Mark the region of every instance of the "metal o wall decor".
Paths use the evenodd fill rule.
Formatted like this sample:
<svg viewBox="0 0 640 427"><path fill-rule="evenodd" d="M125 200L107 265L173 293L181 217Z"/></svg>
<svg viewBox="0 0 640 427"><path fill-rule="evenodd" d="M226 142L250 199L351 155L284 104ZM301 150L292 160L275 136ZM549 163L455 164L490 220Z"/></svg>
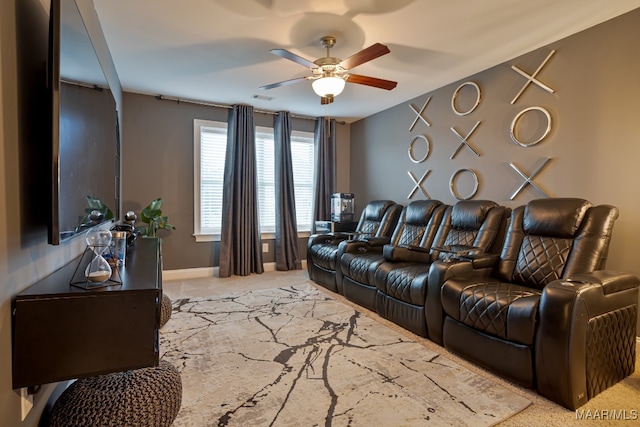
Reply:
<svg viewBox="0 0 640 427"><path fill-rule="evenodd" d="M535 145L542 141L549 134L551 129L551 125L552 121L550 113L545 109L541 107L536 106L526 108L519 113L515 116L511 123L510 130L510 136L514 143L520 146L525 147L530 147ZM535 140L530 142L524 142L520 141L516 135L516 129L520 120L524 114L528 112L533 110L542 112L545 116L547 121L547 126L542 136Z"/></svg>
<svg viewBox="0 0 640 427"><path fill-rule="evenodd" d="M451 100L451 105L453 112L459 116L464 116L469 114L475 110L479 104L481 99L481 92L479 86L474 82L470 81L462 84L455 90ZM463 112L458 110L456 106L456 101L459 91L465 86L471 86L475 88L476 92L476 99L474 105L467 111Z"/></svg>
<svg viewBox="0 0 640 427"><path fill-rule="evenodd" d="M479 180L477 175L475 171L471 169L466 168L462 168L453 173L450 179L450 190L452 195L458 200L468 200L474 197L478 190ZM457 192L456 187L456 180L459 175L466 172L470 174L473 178L474 182L474 187L470 194L466 196L462 196Z"/></svg>
<svg viewBox="0 0 640 427"><path fill-rule="evenodd" d="M421 163L425 161L428 157L430 153L430 143L427 137L423 135L418 135L413 138L410 144L408 151L408 154L411 161L415 163ZM426 151L423 157L418 159L414 155L414 146L415 142L420 139L424 140L426 147Z"/></svg>

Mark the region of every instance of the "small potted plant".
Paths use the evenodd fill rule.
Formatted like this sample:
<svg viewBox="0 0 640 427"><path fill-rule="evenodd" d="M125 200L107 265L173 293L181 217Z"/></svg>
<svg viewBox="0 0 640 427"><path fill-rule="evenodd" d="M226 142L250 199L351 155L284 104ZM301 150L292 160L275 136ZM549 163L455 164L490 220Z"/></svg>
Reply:
<svg viewBox="0 0 640 427"><path fill-rule="evenodd" d="M148 237L157 237L158 230L163 229L170 229L175 230L175 227L168 222L168 216L162 216L162 198L157 198L141 211L140 220L148 225L138 228L139 233L143 236Z"/></svg>

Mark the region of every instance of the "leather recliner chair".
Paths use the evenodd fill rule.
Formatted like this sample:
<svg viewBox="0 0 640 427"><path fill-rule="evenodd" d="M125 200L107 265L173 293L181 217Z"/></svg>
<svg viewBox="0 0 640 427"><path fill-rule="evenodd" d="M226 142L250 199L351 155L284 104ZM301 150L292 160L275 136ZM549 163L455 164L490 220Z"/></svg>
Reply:
<svg viewBox="0 0 640 427"><path fill-rule="evenodd" d="M338 245L343 241L351 237L358 239L370 237L385 238L390 237L396 225L403 207L390 200L377 200L367 204L362 213L354 233L344 233L316 234L309 237L307 248L307 268L309 276L313 281L335 292L342 293L341 282L336 279L336 272Z"/></svg>
<svg viewBox="0 0 640 427"><path fill-rule="evenodd" d="M442 311L444 315L443 340L447 349L526 387L535 388L541 395L570 409L579 407L600 392L631 374L635 368L635 343L639 278L632 275L604 270L613 226L618 214L617 208L606 205L594 206L582 199L540 199L514 209L500 257L469 256L467 261L450 263L434 262L429 273L429 293L433 287L441 288ZM436 309L428 311L427 316L436 314Z"/></svg>
<svg viewBox="0 0 640 427"><path fill-rule="evenodd" d="M379 264L385 260L382 251L384 245L390 243L397 246L419 246L425 248L430 248L443 217L447 206L436 200L420 200L409 203L402 211L400 218L391 238L381 239L369 239L365 241L349 242L343 242L339 249L339 260L342 276L343 295L348 299L370 310L375 311L375 306L377 289L374 283L374 274Z"/></svg>
<svg viewBox="0 0 640 427"><path fill-rule="evenodd" d="M383 249L385 260L378 267L374 275L374 283L377 288L376 301L376 311L380 316L397 324L412 332L424 337L428 336L425 305L428 298L440 298L440 294L427 294L427 282L429 269L432 261L455 255L442 253L437 248L446 248L453 251L469 250L473 247L473 252L489 252L498 236L504 236L510 209L490 201L476 200L478 201L461 201L447 208L432 246L428 249L385 245Z"/></svg>

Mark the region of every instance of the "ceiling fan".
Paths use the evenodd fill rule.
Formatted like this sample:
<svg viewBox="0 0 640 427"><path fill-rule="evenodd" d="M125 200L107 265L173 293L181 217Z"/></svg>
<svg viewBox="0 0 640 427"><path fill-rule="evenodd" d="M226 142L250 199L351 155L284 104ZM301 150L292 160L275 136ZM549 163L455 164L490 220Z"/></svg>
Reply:
<svg viewBox="0 0 640 427"><path fill-rule="evenodd" d="M389 90L397 87L397 82L351 73L350 70L356 67L391 52L387 46L377 43L343 60L330 56L330 49L335 45L336 39L331 36L326 36L321 39L322 46L326 48L326 56L312 62L285 49L272 49L270 52L285 59L287 59L309 68L312 73L311 75L262 86L261 89L271 89L305 80L312 80L313 91L321 97L321 104L329 104L333 102L335 96L339 95L344 88L346 82L354 83Z"/></svg>

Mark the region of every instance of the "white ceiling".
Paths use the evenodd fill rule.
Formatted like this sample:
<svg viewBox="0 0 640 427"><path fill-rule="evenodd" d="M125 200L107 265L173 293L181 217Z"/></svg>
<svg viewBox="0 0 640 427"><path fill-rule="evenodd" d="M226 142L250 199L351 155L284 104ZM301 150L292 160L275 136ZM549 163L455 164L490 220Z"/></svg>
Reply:
<svg viewBox="0 0 640 427"><path fill-rule="evenodd" d="M388 108L496 65L639 7L639 0L93 0L124 91L227 104L246 103L262 110L286 110L305 116L332 116L350 122ZM355 68L355 73L397 81L399 86L390 91L349 83L332 105L320 105L320 98L314 94L309 81L265 91L260 86L310 74L307 68L271 54L270 49L283 48L312 61L326 55L319 38L331 34L338 39L331 55L343 59L377 42L389 46L391 53ZM254 95L274 97L270 101L254 99Z"/></svg>

